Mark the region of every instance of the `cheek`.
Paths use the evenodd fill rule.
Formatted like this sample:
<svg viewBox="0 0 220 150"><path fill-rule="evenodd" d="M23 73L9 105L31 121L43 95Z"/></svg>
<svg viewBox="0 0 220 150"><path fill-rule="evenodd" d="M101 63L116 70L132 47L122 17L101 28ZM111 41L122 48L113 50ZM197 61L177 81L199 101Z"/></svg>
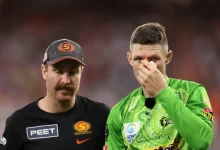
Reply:
<svg viewBox="0 0 220 150"><path fill-rule="evenodd" d="M47 87L50 89L53 87L55 86L52 84L54 84L51 80L47 80Z"/></svg>
<svg viewBox="0 0 220 150"><path fill-rule="evenodd" d="M47 86L50 88L54 88L56 86L57 82L58 79L53 77L49 77L47 80Z"/></svg>
<svg viewBox="0 0 220 150"><path fill-rule="evenodd" d="M156 64L158 69L161 68L162 64L161 61L158 61L154 64Z"/></svg>
<svg viewBox="0 0 220 150"><path fill-rule="evenodd" d="M163 71L165 66L165 62L163 61L158 61L156 62L157 68L161 71Z"/></svg>
<svg viewBox="0 0 220 150"><path fill-rule="evenodd" d="M138 71L139 70L139 66L140 64L139 63L135 63L133 66L133 70L136 75Z"/></svg>
<svg viewBox="0 0 220 150"><path fill-rule="evenodd" d="M79 84L81 79L81 75L75 75L72 79L73 84Z"/></svg>

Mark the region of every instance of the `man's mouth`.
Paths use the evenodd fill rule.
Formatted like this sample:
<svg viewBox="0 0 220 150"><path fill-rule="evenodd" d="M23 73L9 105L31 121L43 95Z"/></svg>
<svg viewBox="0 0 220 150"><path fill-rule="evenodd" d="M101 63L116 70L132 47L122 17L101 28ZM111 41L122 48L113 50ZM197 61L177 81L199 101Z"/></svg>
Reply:
<svg viewBox="0 0 220 150"><path fill-rule="evenodd" d="M61 89L56 89L59 91L65 91L72 92L73 90L69 88L63 88Z"/></svg>

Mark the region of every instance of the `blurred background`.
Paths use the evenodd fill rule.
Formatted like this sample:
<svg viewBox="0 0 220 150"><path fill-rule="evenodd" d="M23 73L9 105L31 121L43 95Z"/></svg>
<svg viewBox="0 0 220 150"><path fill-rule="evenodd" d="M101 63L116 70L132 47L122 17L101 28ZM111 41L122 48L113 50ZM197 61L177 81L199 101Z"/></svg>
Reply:
<svg viewBox="0 0 220 150"><path fill-rule="evenodd" d="M215 136L210 150L219 150L220 144L218 143L220 128L219 120L220 110L219 106L220 94L220 13L219 9L220 1L208 0L131 0L105 0L107 1L96 0L90 1L82 0L0 0L0 65L1 69L0 78L0 136L3 132L6 118L14 111L37 99L45 94L45 83L42 78L40 68L45 50L52 41L62 38L68 38L75 41L81 45L84 50L84 58L86 65L82 78L82 82L79 94L87 97L91 99L105 103L111 107L133 90L139 86L127 61L126 52L129 51L129 42L131 34L136 27L144 23L153 21L161 23L166 29L169 42L169 47L174 51L174 57L168 68L168 76L170 77L191 80L204 84L207 89L214 110L215 120Z"/></svg>

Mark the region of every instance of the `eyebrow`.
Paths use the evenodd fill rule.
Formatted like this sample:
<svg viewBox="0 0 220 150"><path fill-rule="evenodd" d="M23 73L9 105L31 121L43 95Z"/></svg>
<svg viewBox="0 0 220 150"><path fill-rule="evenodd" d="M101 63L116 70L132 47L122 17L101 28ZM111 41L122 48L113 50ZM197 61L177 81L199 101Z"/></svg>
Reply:
<svg viewBox="0 0 220 150"><path fill-rule="evenodd" d="M154 56L159 57L161 56L157 54L160 52L156 53L155 53L150 56L151 57L156 57ZM134 58L140 57L141 58L145 57L142 55L142 56L139 54L135 55L134 54Z"/></svg>

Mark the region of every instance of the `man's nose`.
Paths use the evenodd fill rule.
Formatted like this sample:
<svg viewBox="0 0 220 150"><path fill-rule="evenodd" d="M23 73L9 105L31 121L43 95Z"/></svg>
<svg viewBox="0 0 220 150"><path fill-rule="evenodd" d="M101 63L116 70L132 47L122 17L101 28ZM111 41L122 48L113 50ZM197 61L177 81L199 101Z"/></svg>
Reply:
<svg viewBox="0 0 220 150"><path fill-rule="evenodd" d="M66 83L70 83L70 78L68 73L63 73L61 81L61 83L66 84Z"/></svg>

